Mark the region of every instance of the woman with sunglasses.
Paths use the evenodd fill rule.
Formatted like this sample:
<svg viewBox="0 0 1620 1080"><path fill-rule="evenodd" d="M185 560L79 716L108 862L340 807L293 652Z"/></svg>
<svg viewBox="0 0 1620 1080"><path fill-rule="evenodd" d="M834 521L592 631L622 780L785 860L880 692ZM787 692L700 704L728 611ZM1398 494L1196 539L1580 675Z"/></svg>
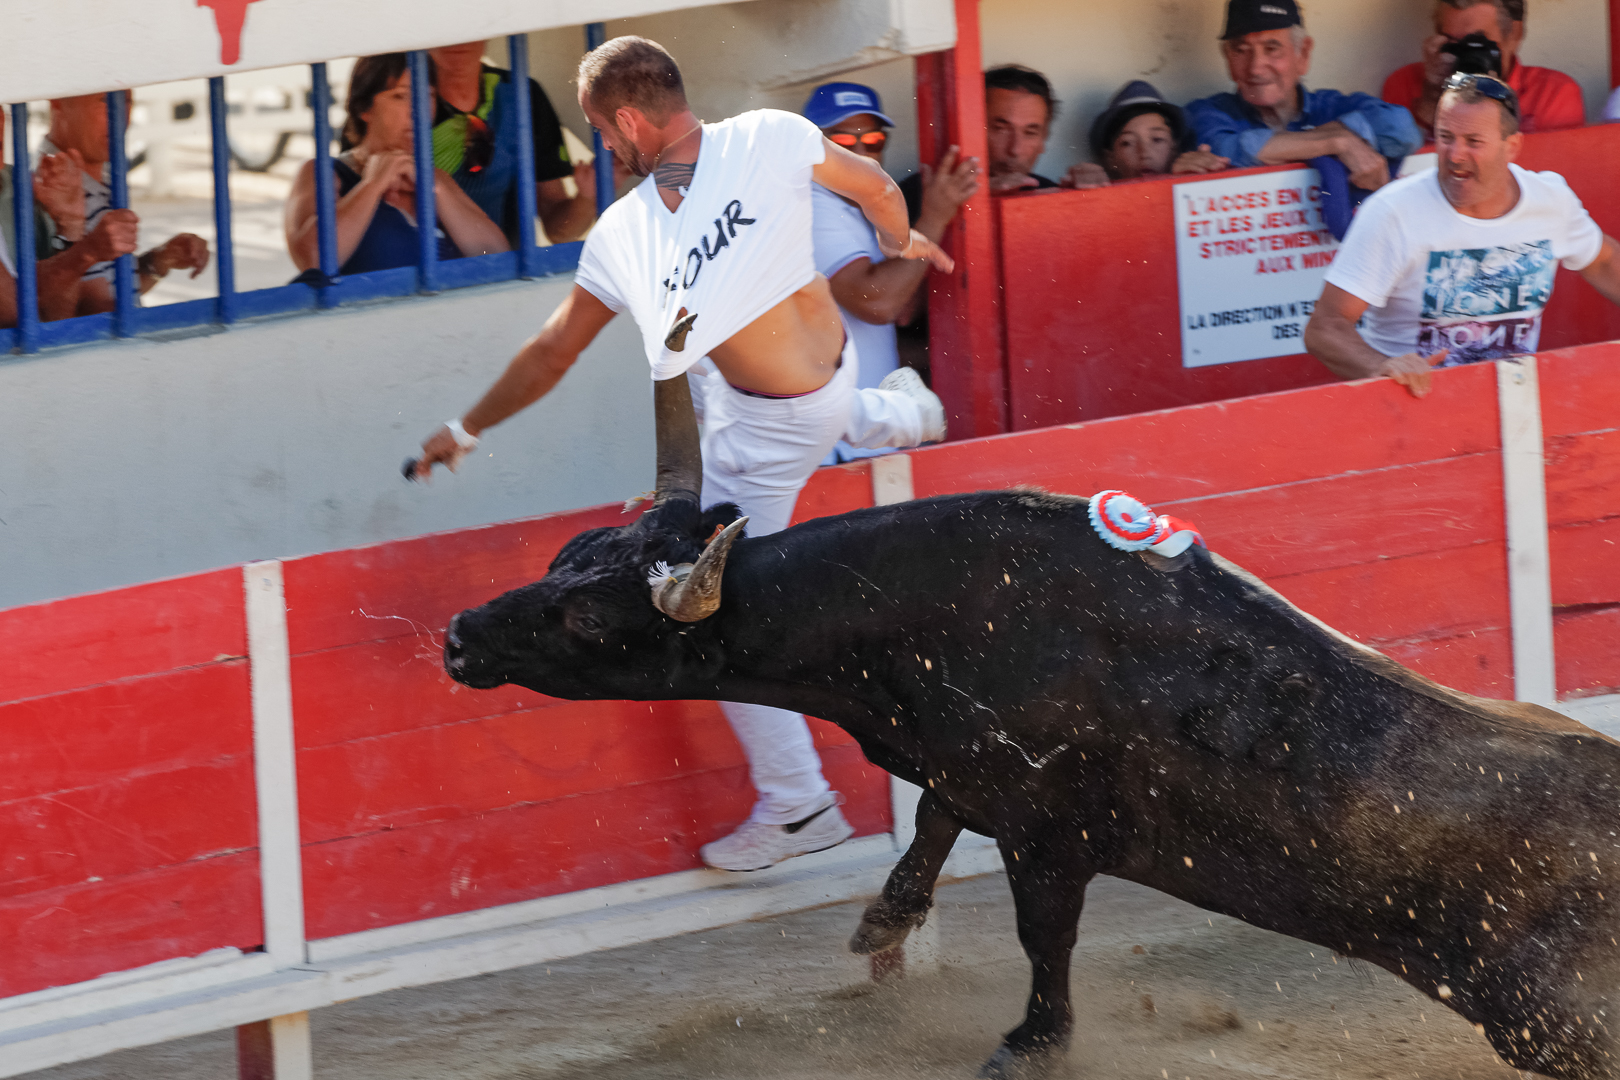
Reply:
<svg viewBox="0 0 1620 1080"><path fill-rule="evenodd" d="M858 389L896 389L902 381L921 387L921 379L913 369L900 367L895 323L905 319L929 268L925 261L886 258L879 246L874 228L857 205L816 183L811 188L813 241L816 270L826 277L859 359ZM805 104L803 115L821 129L827 140L881 167L892 121L883 111L878 92L861 84L838 82L817 87ZM978 189L978 161L970 158L958 162L954 147L946 156L937 174L927 170L921 214L913 226L932 242L938 243L957 210ZM849 430L829 454L828 464L886 452L896 447L864 437L870 432L892 433L891 426L870 424L858 407Z"/></svg>
<svg viewBox="0 0 1620 1080"><path fill-rule="evenodd" d="M393 53L358 59L351 73L342 141L345 151L332 161L338 185L336 224L339 272L348 275L416 264L418 250L410 77L405 53ZM439 260L510 250L502 231L442 169L433 176ZM286 206L285 231L292 260L306 274L319 268L318 236L313 160L301 168Z"/></svg>

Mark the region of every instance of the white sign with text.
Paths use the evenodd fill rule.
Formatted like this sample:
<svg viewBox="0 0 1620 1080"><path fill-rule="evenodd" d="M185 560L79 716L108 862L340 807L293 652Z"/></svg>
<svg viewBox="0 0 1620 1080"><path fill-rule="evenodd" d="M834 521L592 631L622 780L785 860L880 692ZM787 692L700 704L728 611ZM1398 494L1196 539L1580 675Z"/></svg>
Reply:
<svg viewBox="0 0 1620 1080"><path fill-rule="evenodd" d="M1322 290L1325 273L1339 245L1320 214L1320 177L1313 168L1187 182L1174 187L1183 366L1197 367L1302 353L1302 331Z"/></svg>

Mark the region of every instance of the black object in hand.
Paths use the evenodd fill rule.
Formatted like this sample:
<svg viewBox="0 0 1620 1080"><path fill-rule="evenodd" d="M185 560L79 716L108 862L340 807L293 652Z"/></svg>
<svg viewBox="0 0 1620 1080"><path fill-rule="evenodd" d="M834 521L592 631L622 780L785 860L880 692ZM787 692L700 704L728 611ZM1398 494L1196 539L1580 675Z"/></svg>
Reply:
<svg viewBox="0 0 1620 1080"><path fill-rule="evenodd" d="M407 480L413 482L417 480L416 470L418 465L418 459L411 457L407 457L404 462L401 469L403 477Z"/></svg>
<svg viewBox="0 0 1620 1080"><path fill-rule="evenodd" d="M1475 31L1458 41L1449 42L1441 47L1441 51L1456 58L1455 72L1461 74L1482 74L1500 77L1502 68L1502 55L1499 46L1483 33Z"/></svg>

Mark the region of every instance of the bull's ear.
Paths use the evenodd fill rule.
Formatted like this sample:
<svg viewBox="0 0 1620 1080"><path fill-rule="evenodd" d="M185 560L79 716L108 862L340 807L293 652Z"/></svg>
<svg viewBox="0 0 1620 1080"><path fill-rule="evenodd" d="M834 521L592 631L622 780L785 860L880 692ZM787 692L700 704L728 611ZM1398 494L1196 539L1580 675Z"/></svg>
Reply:
<svg viewBox="0 0 1620 1080"><path fill-rule="evenodd" d="M721 604L721 582L726 561L733 543L750 520L742 516L716 535L686 575L679 575L679 568L652 584L652 599L655 607L668 616L681 622L696 622L713 614Z"/></svg>
<svg viewBox="0 0 1620 1080"><path fill-rule="evenodd" d="M699 539L705 542L715 535L717 531L733 523L740 515L740 510L736 504L727 502L714 505L702 513Z"/></svg>

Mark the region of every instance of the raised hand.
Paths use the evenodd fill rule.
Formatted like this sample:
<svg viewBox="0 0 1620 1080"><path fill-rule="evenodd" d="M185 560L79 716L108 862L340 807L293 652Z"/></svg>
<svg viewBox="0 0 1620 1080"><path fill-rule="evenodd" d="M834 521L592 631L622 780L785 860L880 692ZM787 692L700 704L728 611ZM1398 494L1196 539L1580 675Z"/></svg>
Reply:
<svg viewBox="0 0 1620 1080"><path fill-rule="evenodd" d="M43 156L33 175L33 192L35 201L54 221L62 238L75 243L84 237L85 201L81 178L83 165L82 155L76 150L68 150L60 153Z"/></svg>
<svg viewBox="0 0 1620 1080"><path fill-rule="evenodd" d="M208 266L210 255L208 244L203 238L191 233L181 233L171 238L162 245L153 249L147 255L148 267L155 277L162 278L172 270L191 269L190 278L194 279Z"/></svg>
<svg viewBox="0 0 1620 1080"><path fill-rule="evenodd" d="M78 242L94 263L105 262L135 252L138 236L139 218L133 211L126 209L109 209L98 218L96 226Z"/></svg>

